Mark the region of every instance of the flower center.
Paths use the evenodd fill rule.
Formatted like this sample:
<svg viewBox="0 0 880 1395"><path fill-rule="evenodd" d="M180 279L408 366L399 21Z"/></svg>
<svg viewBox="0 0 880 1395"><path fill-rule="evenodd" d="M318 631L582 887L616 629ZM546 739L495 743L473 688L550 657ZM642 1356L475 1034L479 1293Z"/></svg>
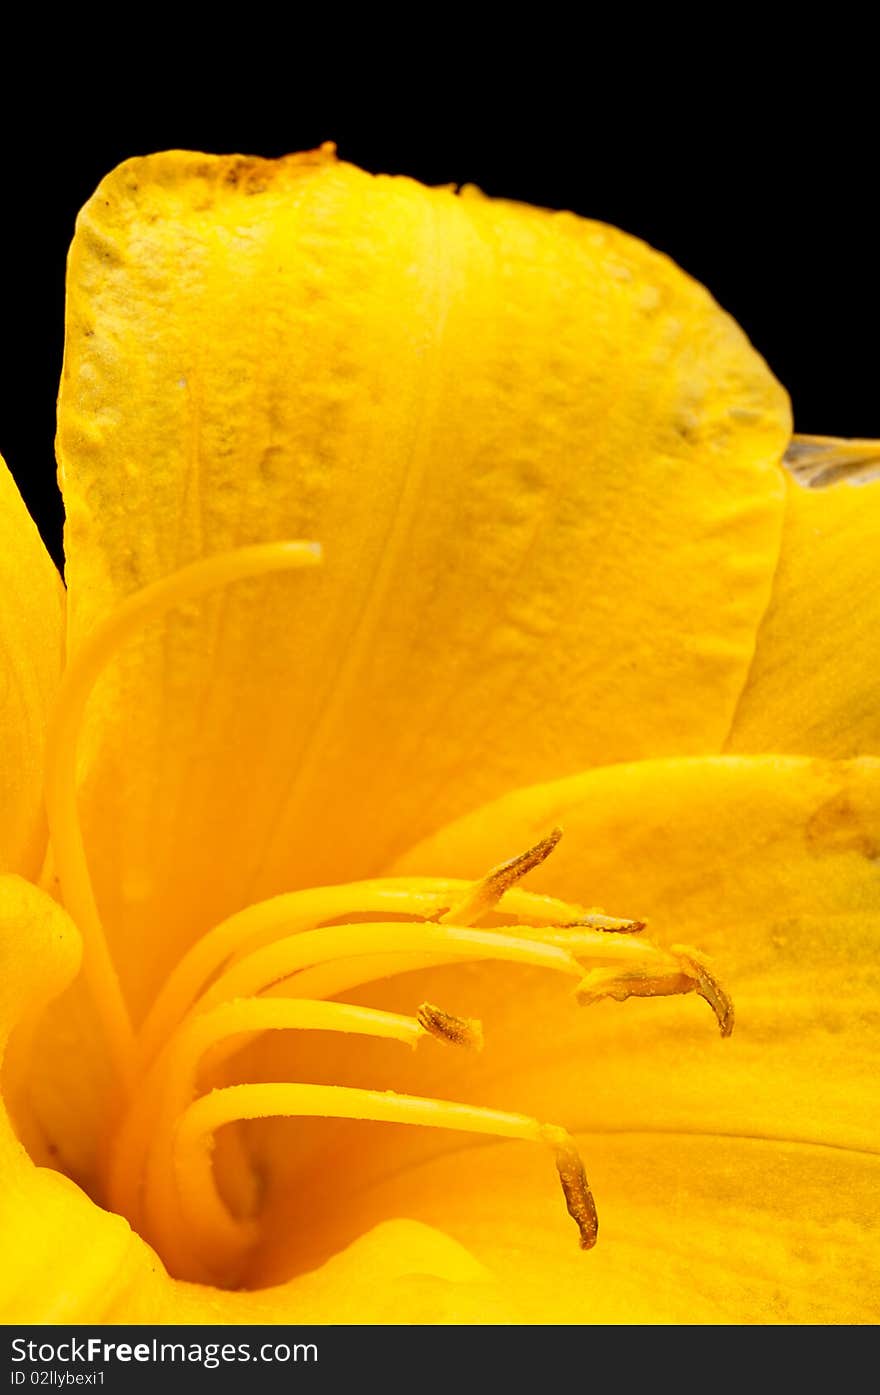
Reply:
<svg viewBox="0 0 880 1395"><path fill-rule="evenodd" d="M473 884L447 879L387 879L290 892L242 909L203 935L180 960L161 989L138 1033L134 1030L95 900L77 810L77 742L89 695L104 668L130 636L167 610L239 579L313 564L321 558L316 545L292 542L245 547L194 563L131 595L90 633L66 671L48 744L46 794L52 848L65 905L84 936L83 975L119 1079L103 1178L106 1198L157 1249L172 1275L231 1287L240 1284L261 1238L260 1193L238 1132L222 1180L213 1164L217 1132L243 1120L315 1116L403 1123L541 1143L552 1151L566 1206L586 1251L597 1242L598 1217L580 1157L565 1128L515 1113L388 1091L286 1080L207 1087L204 1081L247 1042L266 1032L318 1031L394 1040L414 1047L429 1037L446 1046L481 1050L481 1026L430 1003L414 1004L411 1016L336 1000L364 986L418 969L475 961L533 966L567 976L575 983L577 1002L695 992L711 1004L724 1037L733 1029L732 1004L699 954L681 945L663 951L642 937L643 924L525 891L519 881L551 854L562 834L557 830Z"/></svg>

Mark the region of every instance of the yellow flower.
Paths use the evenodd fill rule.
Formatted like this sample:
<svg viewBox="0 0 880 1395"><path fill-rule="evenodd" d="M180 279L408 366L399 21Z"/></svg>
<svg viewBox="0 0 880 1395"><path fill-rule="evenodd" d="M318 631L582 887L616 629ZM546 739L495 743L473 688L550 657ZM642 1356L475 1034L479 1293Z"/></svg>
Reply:
<svg viewBox="0 0 880 1395"><path fill-rule="evenodd" d="M876 1206L880 784L875 606L880 484L847 482L870 471L871 446L800 438L788 458L829 485L808 490L780 465L791 439L787 397L730 319L669 261L619 231L572 217L362 173L323 151L275 162L174 153L127 162L104 181L81 216L71 256L58 448L65 502L68 601L8 475L0 480L0 625L4 668L0 1018L8 1038L0 1144L0 1310L5 1321L196 1321L855 1322L878 1317ZM576 1136L602 1222L598 1245L589 1191L565 1129ZM616 915L650 920L648 932L583 909L594 899ZM526 859L485 880L486 871L528 848Z"/></svg>

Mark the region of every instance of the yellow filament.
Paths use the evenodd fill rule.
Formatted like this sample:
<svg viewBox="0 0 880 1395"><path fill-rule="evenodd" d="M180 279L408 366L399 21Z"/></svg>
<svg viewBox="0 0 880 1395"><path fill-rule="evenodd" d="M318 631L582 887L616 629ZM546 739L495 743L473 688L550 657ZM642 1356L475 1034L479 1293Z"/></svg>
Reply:
<svg viewBox="0 0 880 1395"><path fill-rule="evenodd" d="M349 958L357 949L383 947L390 953L416 949L454 950L456 959L502 959L554 969L580 979L583 971L574 958L561 949L532 941L487 932L432 924L391 922L333 927L308 931L269 945L251 955L221 977L206 991L180 1031L185 1031L212 1008L231 999L246 998L304 967ZM153 1204L154 1230L168 1214L170 1201L168 1168L150 1169L151 1181L145 1192ZM125 1193L126 1209L137 1199L131 1158L138 1155L134 1137L115 1173L118 1194ZM162 1254L170 1254L178 1239L172 1230L163 1241ZM143 1118L137 1110L138 1122L132 1124L132 1134L142 1140ZM227 1224L218 1217L214 1217L219 1231Z"/></svg>
<svg viewBox="0 0 880 1395"><path fill-rule="evenodd" d="M237 950L253 950L273 941L282 933L289 935L317 927L322 921L356 913L400 913L414 915L428 914L437 901L433 891L414 892L405 881L395 885L376 882L363 882L285 893L247 907L222 921L202 936L179 961L164 983L145 1020L140 1033L140 1053L143 1061L148 1061L182 1018L206 983Z"/></svg>
<svg viewBox="0 0 880 1395"><path fill-rule="evenodd" d="M284 938L249 955L217 979L200 998L196 1011L201 1011L219 1002L258 993L304 968L366 954L438 952L442 955L453 949L461 960L499 959L553 969L581 978L582 970L572 955L553 945L477 929L420 923L379 922L327 927Z"/></svg>
<svg viewBox="0 0 880 1395"><path fill-rule="evenodd" d="M252 905L232 915L204 934L179 961L164 983L142 1026L139 1038L141 1061L149 1061L195 1000L209 979L237 952L254 950L274 941L283 931L288 935L319 926L321 922L353 914L391 912L426 919L437 913L437 906L456 898L464 898L472 884L464 880L427 879L370 881L286 893ZM526 920L532 926L557 926L582 920L591 913L576 905L513 888L505 894L505 915ZM614 929L630 924L607 917L595 918Z"/></svg>
<svg viewBox="0 0 880 1395"><path fill-rule="evenodd" d="M139 1227L174 1271L185 1272L187 1261L186 1218L181 1218L173 1164L173 1146L177 1123L192 1100L201 1053L218 1044L228 1045L225 1030L240 1041L243 1032L273 1029L341 1031L414 1043L425 1034L415 1019L345 1004L298 1001L290 1004L272 1003L271 1008L290 1006L294 1009L283 1021L255 1002L236 1004L234 1013L228 1018L218 1013L208 1029L195 1033L178 1057L184 1079L165 1069L150 1082L148 1101L125 1140L125 1156L120 1155L115 1180L127 1214L136 1216ZM212 1183L212 1196L205 1202L213 1214L215 1237L225 1248L233 1235L237 1245L244 1234L254 1239L256 1232L251 1221L233 1219Z"/></svg>
<svg viewBox="0 0 880 1395"><path fill-rule="evenodd" d="M574 1143L563 1129L541 1123L531 1117L452 1102L341 1086L287 1083L237 1085L215 1090L190 1105L179 1122L174 1145L174 1172L188 1234L202 1252L207 1277L215 1266L224 1266L240 1258L258 1237L254 1226L233 1221L217 1194L211 1162L211 1141L216 1130L232 1122L280 1116L346 1118L432 1127L547 1144L557 1153L573 1154Z"/></svg>
<svg viewBox="0 0 880 1395"><path fill-rule="evenodd" d="M331 997L369 983L403 974L462 962L473 957L469 945L463 955L457 950L455 941L450 941L448 948L429 953L391 953L367 952L355 954L348 958L314 965L265 989L266 993L305 996L311 998ZM618 936L599 931L556 926L530 927L520 925L515 928L520 932L533 928L541 937L539 945L558 948L574 959L588 959L592 964L644 972L679 972L680 966L676 957L646 941L625 935ZM498 959L509 959L508 954L495 953L483 957ZM497 943L502 943L502 936L496 932L484 932L495 935Z"/></svg>
<svg viewBox="0 0 880 1395"><path fill-rule="evenodd" d="M168 1165L174 1125L195 1094L198 1061L218 1043L240 1042L242 1034L276 1026L333 1025L332 1013L347 1014L350 1031L368 1017L374 1024L371 1034L386 1034L382 1023L411 1040L418 1023L341 1004L303 1002L307 1015L301 1022L284 1011L303 999L289 999L290 992L303 993L305 979L325 975L323 991L336 991L371 977L382 977L429 962L495 959L548 967L580 979L582 969L572 952L588 953L606 962L629 964L668 960L667 956L650 945L594 930L555 926L543 930L550 944L485 930L420 922L392 922L334 926L304 932L267 945L241 960L213 983L159 1054L126 1121L117 1146L112 1179L113 1203L132 1217L139 1208L139 1176L146 1156L146 1232L167 1255L180 1254L180 1227L167 1219L176 1215ZM233 1235L236 1245L253 1240L253 1233L229 1216L218 1194L203 1203L213 1210L213 1242L227 1248ZM252 999L243 995L274 989L285 993L285 1002L274 998ZM284 898L276 898L263 908L275 918Z"/></svg>
<svg viewBox="0 0 880 1395"><path fill-rule="evenodd" d="M206 1054L221 1045L229 1052L242 1044L242 1036L272 1030L320 1030L389 1038L413 1045L426 1034L415 1018L354 1005L278 998L234 1000L190 1020L172 1037L140 1084L114 1142L108 1181L110 1206L134 1219L138 1213L143 1160L149 1149L161 1153L161 1117L173 1121L194 1097L200 1064Z"/></svg>
<svg viewBox="0 0 880 1395"><path fill-rule="evenodd" d="M64 903L82 933L84 945L83 973L122 1085L130 1088L135 1070L135 1039L122 989L111 957L95 899L79 821L77 802L77 746L87 702L98 678L126 640L138 630L173 607L240 579L317 564L321 557L319 545L305 542L277 542L238 549L192 563L131 595L91 631L67 668L59 692L47 740L45 793L50 835Z"/></svg>
<svg viewBox="0 0 880 1395"><path fill-rule="evenodd" d="M199 1231L204 1275L217 1265L228 1275L230 1264L254 1243L257 1233L252 1223L234 1219L215 1188L201 1195L194 1219L186 1202L182 1226L176 1223L175 1198L168 1161L172 1152L175 1124L187 1108L195 1091L197 1062L218 1041L273 1023L277 998L239 1001L243 995L258 992L304 993L307 979L312 990L323 974L322 992L336 992L372 977L384 977L428 962L498 959L555 969L571 976L583 974L575 953L625 967L649 964L656 974L676 962L648 943L587 928L547 927L545 943L490 931L420 922L382 922L326 927L294 935L265 946L238 961L207 990L159 1056L145 1086L146 1102L133 1111L131 1129L122 1140L116 1174L119 1202L130 1215L137 1204L139 1162L146 1152L146 1231L180 1272L191 1273L194 1259L183 1252L185 1228L191 1224ZM586 1235L588 1210L575 1203L578 1172L565 1165L560 1172L570 1209ZM223 1014L224 1000L236 998L228 1015ZM440 1102L443 1109L459 1110L467 1107ZM322 1005L308 1000L310 1014ZM323 1004L327 1008L348 1008L341 1004ZM495 1117L478 1110L473 1117Z"/></svg>
<svg viewBox="0 0 880 1395"><path fill-rule="evenodd" d="M460 963L462 959L451 950L446 954L438 953L434 955L404 954L365 954L305 969L265 990L268 995L304 996L310 998L329 998L358 987L407 973Z"/></svg>

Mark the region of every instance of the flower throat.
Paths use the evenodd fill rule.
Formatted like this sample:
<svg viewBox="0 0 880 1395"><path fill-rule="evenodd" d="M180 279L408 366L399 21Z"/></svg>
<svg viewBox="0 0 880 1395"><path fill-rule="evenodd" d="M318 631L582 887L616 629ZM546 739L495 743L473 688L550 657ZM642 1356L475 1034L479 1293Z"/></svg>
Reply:
<svg viewBox="0 0 880 1395"><path fill-rule="evenodd" d="M409 1016L335 1000L363 986L416 970L473 961L519 964L555 971L573 980L577 1003L695 992L712 1006L723 1037L733 1031L733 1005L700 955L683 945L660 950L641 935L645 925L523 890L519 881L552 853L562 835L558 828L474 883L449 879L389 878L290 892L243 908L208 931L183 955L160 989L139 1031L134 1029L97 908L79 820L76 788L78 739L89 697L102 672L129 638L171 609L236 581L318 564L322 549L313 543L279 542L241 548L195 562L129 596L90 632L65 671L47 748L46 798L52 850L64 904L83 936L83 976L118 1082L104 1151L101 1201L127 1217L177 1277L229 1287L241 1286L261 1241L260 1191L239 1133L233 1132L221 1187L212 1160L216 1131L238 1121L278 1117L327 1117L403 1123L541 1143L552 1152L566 1205L585 1251L597 1243L598 1215L580 1157L565 1128L516 1113L386 1091L286 1081L237 1084L206 1090L201 1079L255 1037L270 1031L322 1031L393 1040L414 1047L427 1038L466 1052L483 1048L481 1026L430 1003L415 1004Z"/></svg>

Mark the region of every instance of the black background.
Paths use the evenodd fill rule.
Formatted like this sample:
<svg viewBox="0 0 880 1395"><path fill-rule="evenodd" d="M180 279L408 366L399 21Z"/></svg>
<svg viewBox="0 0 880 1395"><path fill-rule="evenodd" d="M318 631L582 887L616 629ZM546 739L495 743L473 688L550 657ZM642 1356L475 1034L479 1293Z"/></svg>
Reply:
<svg viewBox="0 0 880 1395"><path fill-rule="evenodd" d="M877 120L873 85L847 67L843 81L829 85L829 68L840 74L840 58L806 69L793 55L781 65L742 60L731 76L689 59L669 70L648 57L636 74L604 73L595 57L575 89L563 74L564 99L516 76L474 103L474 85L452 64L440 90L410 82L388 118L377 119L372 96L354 104L279 90L271 75L258 101L235 80L195 95L184 70L117 82L111 91L93 86L55 111L49 135L38 139L21 119L6 126L0 228L0 307L6 351L0 386L0 446L52 551L60 557L61 510L54 482L54 404L61 359L64 261L76 212L104 173L127 156L170 147L276 155L335 139L342 157L375 171L406 173L429 183L476 182L489 193L574 211L623 226L674 257L736 317L792 395L799 431L868 436L880 434L874 344L880 308L876 214ZM555 74L535 59L545 79Z"/></svg>

